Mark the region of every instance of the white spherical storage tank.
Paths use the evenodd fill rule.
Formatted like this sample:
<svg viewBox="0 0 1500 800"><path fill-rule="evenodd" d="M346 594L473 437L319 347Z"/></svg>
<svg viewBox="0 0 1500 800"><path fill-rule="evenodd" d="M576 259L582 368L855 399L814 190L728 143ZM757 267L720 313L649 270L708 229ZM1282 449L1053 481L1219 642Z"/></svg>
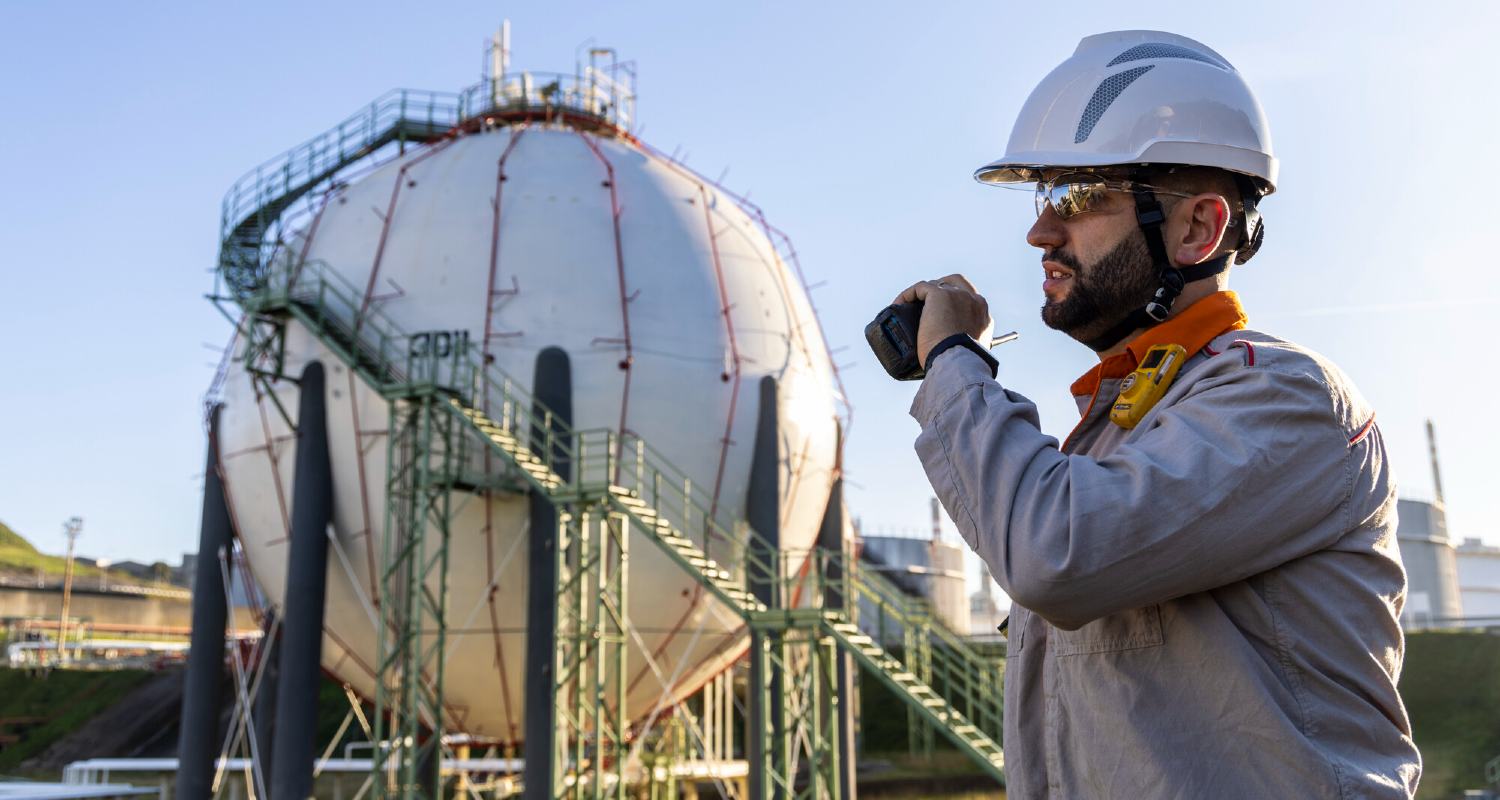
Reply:
<svg viewBox="0 0 1500 800"><path fill-rule="evenodd" d="M410 332L449 332L529 389L539 351L560 347L570 358L574 429L608 429L640 436L712 497L715 515L726 528L744 520L762 377L778 381L781 546L792 554L813 547L836 474L840 402L833 363L800 277L778 249L776 235L755 210L617 130L535 122L485 125L407 152L334 188L288 249L361 289L364 303ZM524 493L490 488L452 493L444 729L502 742L519 740L525 714L528 500ZM322 658L324 668L367 698L375 696L381 541L385 529L389 404L307 329L292 320L285 334L285 373L294 375L315 359L327 369L327 416L335 493ZM694 691L743 653L748 638L740 620L637 531L629 543L628 715L639 718ZM274 606L283 598L296 440L266 390L237 362L223 384L219 444L229 506L250 569ZM271 388L283 408L296 409L297 386L283 379Z"/></svg>

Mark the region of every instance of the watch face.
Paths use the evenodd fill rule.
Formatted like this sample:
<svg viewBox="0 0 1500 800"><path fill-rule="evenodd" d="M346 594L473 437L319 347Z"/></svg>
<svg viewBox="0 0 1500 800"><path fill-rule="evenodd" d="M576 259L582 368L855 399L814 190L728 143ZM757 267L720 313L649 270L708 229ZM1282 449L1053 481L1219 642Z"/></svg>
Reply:
<svg viewBox="0 0 1500 800"><path fill-rule="evenodd" d="M1137 378L1137 374L1133 372L1124 377L1120 387L1120 393L1123 394L1129 391L1133 386Z"/></svg>

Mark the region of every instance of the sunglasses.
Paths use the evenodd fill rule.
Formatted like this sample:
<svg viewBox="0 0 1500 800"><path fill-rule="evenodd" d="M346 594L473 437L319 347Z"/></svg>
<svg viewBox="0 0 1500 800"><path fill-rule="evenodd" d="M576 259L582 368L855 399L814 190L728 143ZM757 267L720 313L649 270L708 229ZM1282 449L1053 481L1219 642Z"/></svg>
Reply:
<svg viewBox="0 0 1500 800"><path fill-rule="evenodd" d="M1061 220L1067 220L1078 214L1107 209L1109 192L1122 192L1129 193L1139 190L1148 190L1159 196L1191 197L1192 195L1133 181L1109 178L1096 173L1074 172L1061 174L1047 180L1038 180L1035 185L1035 207L1038 218L1050 206Z"/></svg>

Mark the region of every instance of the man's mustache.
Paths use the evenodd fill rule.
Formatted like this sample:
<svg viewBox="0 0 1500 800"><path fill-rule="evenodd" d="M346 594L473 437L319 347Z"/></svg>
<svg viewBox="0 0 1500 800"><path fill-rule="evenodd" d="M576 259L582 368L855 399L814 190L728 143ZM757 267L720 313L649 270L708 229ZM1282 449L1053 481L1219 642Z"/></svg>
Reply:
<svg viewBox="0 0 1500 800"><path fill-rule="evenodd" d="M1044 262L1051 261L1065 266L1071 269L1076 275L1081 273L1084 269L1083 264L1064 250L1056 250L1044 253L1042 259Z"/></svg>

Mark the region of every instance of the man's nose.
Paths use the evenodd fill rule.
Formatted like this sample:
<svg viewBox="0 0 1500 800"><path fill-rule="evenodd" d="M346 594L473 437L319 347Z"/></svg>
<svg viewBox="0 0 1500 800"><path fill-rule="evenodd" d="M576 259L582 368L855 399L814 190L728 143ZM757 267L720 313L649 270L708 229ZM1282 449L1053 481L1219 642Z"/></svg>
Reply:
<svg viewBox="0 0 1500 800"><path fill-rule="evenodd" d="M1066 243L1066 228L1061 219L1049 204L1043 210L1029 230L1025 240L1031 245L1044 250L1053 250L1063 247Z"/></svg>

